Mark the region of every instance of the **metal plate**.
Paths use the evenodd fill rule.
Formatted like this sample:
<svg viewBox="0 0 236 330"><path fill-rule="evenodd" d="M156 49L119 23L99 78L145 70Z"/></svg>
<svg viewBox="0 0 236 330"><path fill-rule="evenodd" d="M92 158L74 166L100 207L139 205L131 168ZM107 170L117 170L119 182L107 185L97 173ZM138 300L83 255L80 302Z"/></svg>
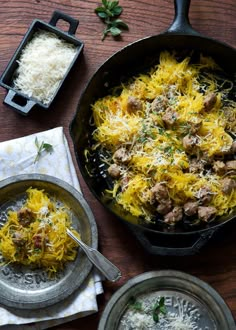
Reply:
<svg viewBox="0 0 236 330"><path fill-rule="evenodd" d="M58 274L55 278L49 279L46 272L41 269L37 269L33 270L25 266L8 265L0 266L0 300L2 304L12 307L23 309L34 309L48 306L56 303L64 299L74 292L85 281L93 266L81 249L79 249L75 261L66 263L64 270ZM96 221L88 205L81 194L74 188L62 180L47 175L33 174L26 174L12 177L0 182L0 224L6 223L6 210L17 203L20 205L25 197L27 188L31 187L45 190L49 195L54 196L59 203L63 203L69 207L71 212L73 227L80 232L81 238L85 243L94 248L97 248L98 242Z"/></svg>
<svg viewBox="0 0 236 330"><path fill-rule="evenodd" d="M135 277L129 281L114 294L108 303L104 311L99 324L98 330L107 330L142 329L146 327L139 328L135 323L135 327L123 327L122 322L127 321L130 301L134 298L141 301L145 298L152 302L155 297L155 302L161 297L165 297L165 304L167 311L167 315L171 315L172 317L181 316L183 320L191 320L192 326L187 329L202 330L235 330L236 328L232 314L222 298L214 289L204 282L195 277L178 271L171 270L155 271L145 273ZM175 329L167 327L168 322L161 323L164 319L155 324L155 327L147 327L151 330ZM166 324L166 328L162 325Z"/></svg>

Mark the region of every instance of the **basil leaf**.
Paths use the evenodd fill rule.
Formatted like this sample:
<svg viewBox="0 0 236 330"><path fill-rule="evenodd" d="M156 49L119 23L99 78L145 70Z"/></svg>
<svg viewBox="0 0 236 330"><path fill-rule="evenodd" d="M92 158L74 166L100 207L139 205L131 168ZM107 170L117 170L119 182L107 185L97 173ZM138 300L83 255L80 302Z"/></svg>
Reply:
<svg viewBox="0 0 236 330"><path fill-rule="evenodd" d="M117 16L118 16L122 13L123 9L121 6L118 6L114 8L113 11L114 15Z"/></svg>
<svg viewBox="0 0 236 330"><path fill-rule="evenodd" d="M116 36L120 35L121 31L119 28L115 27L111 27L110 30L110 31L113 36Z"/></svg>
<svg viewBox="0 0 236 330"><path fill-rule="evenodd" d="M120 19L116 19L115 21L117 26L119 26L123 28L128 29L128 25L125 23Z"/></svg>
<svg viewBox="0 0 236 330"><path fill-rule="evenodd" d="M104 19L108 17L108 15L104 12L99 12L98 15L100 18Z"/></svg>

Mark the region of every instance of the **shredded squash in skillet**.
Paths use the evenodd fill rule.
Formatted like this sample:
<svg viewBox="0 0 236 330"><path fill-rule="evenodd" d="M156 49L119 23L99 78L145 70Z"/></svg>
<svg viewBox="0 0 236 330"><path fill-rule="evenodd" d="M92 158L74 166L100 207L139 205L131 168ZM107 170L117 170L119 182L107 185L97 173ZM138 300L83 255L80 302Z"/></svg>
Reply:
<svg viewBox="0 0 236 330"><path fill-rule="evenodd" d="M20 209L8 212L7 221L0 231L0 250L4 259L4 263L17 263L25 265L31 265L35 267L45 268L51 276L64 267L65 262L75 260L77 253L77 244L66 234L66 228L71 226L71 220L68 209L64 206L60 205L48 195L45 191L33 188L27 189L27 198L25 203Z"/></svg>
<svg viewBox="0 0 236 330"><path fill-rule="evenodd" d="M112 94L98 100L92 105L94 122L96 127L93 133L94 142L93 149L104 151L104 157L103 161L108 167L108 174L113 180L113 189L105 192L112 196L125 210L147 222L153 222L158 218L169 225L173 225L186 219L191 222L208 222L216 217L231 212L236 205L235 156L235 143L232 136L236 131L236 103L228 97L232 90L233 86L232 82L226 79L221 70L212 58L201 55L199 61L195 64L189 56L179 60L175 54L165 51L160 54L159 63L147 73L138 75L126 84L117 87Z"/></svg>

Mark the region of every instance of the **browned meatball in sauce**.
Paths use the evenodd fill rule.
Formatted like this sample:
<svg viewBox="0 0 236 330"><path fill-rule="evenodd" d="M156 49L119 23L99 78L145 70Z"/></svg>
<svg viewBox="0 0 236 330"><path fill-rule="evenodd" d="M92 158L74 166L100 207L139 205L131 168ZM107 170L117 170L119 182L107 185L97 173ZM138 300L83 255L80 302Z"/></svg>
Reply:
<svg viewBox="0 0 236 330"><path fill-rule="evenodd" d="M164 216L164 222L168 224L174 224L180 221L181 220L182 220L183 215L183 211L181 207L177 206L173 208L173 210Z"/></svg>
<svg viewBox="0 0 236 330"><path fill-rule="evenodd" d="M215 207L209 206L199 206L198 211L198 215L199 219L205 222L209 222L207 221L214 219L215 216L217 211Z"/></svg>
<svg viewBox="0 0 236 330"><path fill-rule="evenodd" d="M217 97L215 93L210 93L206 95L204 99L204 109L205 111L209 111L212 110L217 100Z"/></svg>
<svg viewBox="0 0 236 330"><path fill-rule="evenodd" d="M108 171L109 175L113 178L119 178L121 174L121 168L120 166L116 164L113 164L109 166Z"/></svg>

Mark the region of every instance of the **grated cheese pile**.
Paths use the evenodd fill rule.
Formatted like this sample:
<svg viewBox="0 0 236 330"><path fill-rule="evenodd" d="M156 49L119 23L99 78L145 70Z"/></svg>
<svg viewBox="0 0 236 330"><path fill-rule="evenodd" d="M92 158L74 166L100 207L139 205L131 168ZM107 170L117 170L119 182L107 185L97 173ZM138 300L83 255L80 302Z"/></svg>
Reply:
<svg viewBox="0 0 236 330"><path fill-rule="evenodd" d="M119 330L147 330L145 329L154 330L199 330L199 328L196 324L188 315L186 316L173 314L167 317L160 317L159 324L154 322L152 316L146 314L130 311L127 315L125 320L121 320L121 325Z"/></svg>
<svg viewBox="0 0 236 330"><path fill-rule="evenodd" d="M191 56L178 60L174 53L164 51L160 54L159 63L147 73L138 75L125 84L116 88L112 94L98 100L92 105L94 123L96 127L93 133L94 142L93 150L100 149L105 156L103 160L105 164L110 165L114 162L114 153L121 148L126 149L130 157L128 162L122 164L120 177L114 179L113 189L105 192L113 197L124 209L133 215L148 222L152 222L156 215L156 210L150 202L150 190L157 182L165 183L168 189L169 196L176 206L182 207L184 203L196 197L200 189L206 186L210 188L213 196L210 206L215 207L219 216L232 211L236 205L236 188L229 194L223 193L220 181L223 177L213 171L205 170L195 174L189 170L191 158L183 146L183 138L195 127L200 123L196 136L198 150L195 157L205 162L229 151L234 141L229 132L236 133L236 103L227 96L232 91L232 82L221 76L222 71L212 58L201 55L197 64L192 61ZM210 111L204 111L204 97L213 92L216 96L215 104ZM163 115L172 110L173 125L167 125L163 120ZM130 111L130 99L134 101ZM122 90L118 96L117 90Z"/></svg>
<svg viewBox="0 0 236 330"><path fill-rule="evenodd" d="M138 302L140 306L139 310L132 309L132 306L128 308L122 316L119 325L118 330L147 330L145 329L154 330L199 330L203 329L199 325L199 318L184 310L183 301L176 301L175 300L174 297L168 297L170 301L175 301L174 307L172 306L168 306L166 315L160 313L158 322L154 321L153 316L153 307L158 299L157 293L148 294L143 294L138 297Z"/></svg>
<svg viewBox="0 0 236 330"><path fill-rule="evenodd" d="M46 269L51 276L63 268L66 262L75 260L77 253L77 244L66 234L66 228L70 228L71 224L71 219L68 208L62 205L58 205L58 202L49 197L45 191L32 188L27 189L27 198L25 203L20 209L14 210L10 210L7 215L7 220L5 224L0 230L0 251L5 263L17 263L25 265L29 265ZM22 211L25 212L21 220L18 213ZM72 229L75 235L79 234Z"/></svg>
<svg viewBox="0 0 236 330"><path fill-rule="evenodd" d="M45 31L40 31L35 33L32 39L23 50L18 62L18 67L16 71L16 77L13 82L16 89L30 97L34 98L46 105L51 101L58 87L76 54L76 47L73 45L61 39L53 33Z"/></svg>

